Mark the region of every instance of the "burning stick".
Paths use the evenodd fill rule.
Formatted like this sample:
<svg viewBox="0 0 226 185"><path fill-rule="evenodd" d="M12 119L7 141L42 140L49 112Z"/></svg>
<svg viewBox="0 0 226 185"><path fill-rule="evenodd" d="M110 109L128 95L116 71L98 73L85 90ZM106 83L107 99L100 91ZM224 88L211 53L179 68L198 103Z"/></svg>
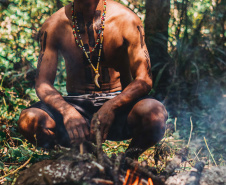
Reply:
<svg viewBox="0 0 226 185"><path fill-rule="evenodd" d="M153 182L151 178L148 179L148 181L144 180L145 179L139 178L141 177L137 175L134 182L132 182L134 179L134 174L135 174L137 169L133 169L135 170L131 173L131 171L132 170L128 169L126 175L126 176L123 182L123 185L153 185Z"/></svg>
<svg viewBox="0 0 226 185"><path fill-rule="evenodd" d="M156 185L160 185L164 184L165 179L160 176L161 177L156 176L151 172L147 169L140 166L139 167L135 161L134 163L134 160L128 157L125 158L125 159L128 166L129 166L135 169L135 167L137 172L142 174L146 176L151 178Z"/></svg>

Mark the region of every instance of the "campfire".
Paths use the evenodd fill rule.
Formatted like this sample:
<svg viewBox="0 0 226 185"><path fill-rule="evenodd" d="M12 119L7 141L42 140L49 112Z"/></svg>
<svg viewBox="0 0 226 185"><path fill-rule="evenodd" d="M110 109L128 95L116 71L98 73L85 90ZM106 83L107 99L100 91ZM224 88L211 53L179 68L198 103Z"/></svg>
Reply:
<svg viewBox="0 0 226 185"><path fill-rule="evenodd" d="M83 147L79 147L73 148L67 151L65 148L62 148L63 154L55 160L46 160L37 163L33 165L28 169L21 172L19 177L16 182L16 185L27 185L40 184L38 185L51 184L66 185L74 184L74 182L86 182L86 184L95 185L99 184L120 185L154 185L162 184L161 179L146 168L141 166L138 162L130 158L126 157L123 153L119 154L116 158L109 158L105 153L101 153L101 156L99 156L97 147L89 142L85 142ZM84 148L83 154L78 149ZM94 153L90 153L91 150ZM102 159L98 158L98 157L102 157Z"/></svg>
<svg viewBox="0 0 226 185"><path fill-rule="evenodd" d="M100 125L98 119L96 119L96 145L90 142L86 141L78 146L73 146L71 149L60 147L61 154L53 160L44 160L33 165L29 168L21 172L15 184L18 185L70 185L74 184L99 185L169 185L189 185L200 184L199 182L205 182L205 179L201 179L201 175L204 167L204 163L200 161L194 166L194 170L188 172L181 177L175 175L175 169L179 167L181 163L185 160L189 150L185 148L179 151L171 162L166 167L164 171L159 174L157 174L156 170L147 166L142 166L136 161L126 156L126 153L121 153L117 156L108 157L102 150L102 139L100 133ZM185 176L187 180L184 180ZM177 180L180 178L183 180Z"/></svg>
<svg viewBox="0 0 226 185"><path fill-rule="evenodd" d="M125 153L121 153L117 156L109 158L102 150L102 140L100 132L100 125L99 121L95 115L96 119L95 125L96 137L96 146L90 142L86 141L78 146L74 145L71 149L60 147L61 155L54 160L45 160L41 162L35 164L28 169L21 172L16 182L17 185L38 184L74 184L74 182L84 182L91 185L100 184L128 185L154 185L163 184L161 179L157 176L152 173L148 168L143 167L136 161L128 157L127 158Z"/></svg>

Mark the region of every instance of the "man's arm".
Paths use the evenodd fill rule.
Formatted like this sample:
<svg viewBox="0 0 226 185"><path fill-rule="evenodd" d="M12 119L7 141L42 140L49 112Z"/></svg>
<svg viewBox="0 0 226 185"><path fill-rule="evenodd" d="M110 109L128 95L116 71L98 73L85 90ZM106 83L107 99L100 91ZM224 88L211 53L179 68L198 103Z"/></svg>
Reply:
<svg viewBox="0 0 226 185"><path fill-rule="evenodd" d="M129 105L132 102L149 93L152 87L151 67L149 54L145 43L145 35L142 23L138 17L134 20L133 20L130 26L128 24L128 30L124 30L124 38L127 42L128 44L127 48L129 59L130 71L132 76L134 80L125 88L121 94L117 96L108 103L112 103L112 109L115 111Z"/></svg>
<svg viewBox="0 0 226 185"><path fill-rule="evenodd" d="M84 119L75 108L66 102L58 91L53 86L56 74L57 68L58 53L56 33L53 31L55 30L54 25L49 25L45 22L40 32L40 37L39 39L41 48L39 57L38 62L36 77L36 84L35 86L36 92L41 101L50 106L57 111L63 116L65 126L68 132L69 136L72 141L78 139L84 139L85 135L89 135L88 130L86 127L86 123Z"/></svg>
<svg viewBox="0 0 226 185"><path fill-rule="evenodd" d="M102 124L101 129L102 135L104 140L107 138L108 130L114 119L115 114L118 110L122 109L141 97L148 94L152 88L151 67L150 61L149 54L146 47L144 35L144 30L141 22L138 17L134 17L132 21L125 21L129 25L123 26L127 29L122 30L123 34L124 40L126 40L127 45L127 49L129 60L129 66L132 76L134 80L125 88L121 94L110 100L106 102L98 112L98 116L101 123ZM93 137L93 121L91 124L91 137Z"/></svg>

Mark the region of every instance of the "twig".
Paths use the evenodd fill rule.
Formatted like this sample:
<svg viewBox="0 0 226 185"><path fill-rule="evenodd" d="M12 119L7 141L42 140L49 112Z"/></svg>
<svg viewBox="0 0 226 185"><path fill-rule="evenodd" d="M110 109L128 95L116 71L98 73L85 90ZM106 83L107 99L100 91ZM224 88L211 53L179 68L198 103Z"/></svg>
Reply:
<svg viewBox="0 0 226 185"><path fill-rule="evenodd" d="M175 133L176 131L176 127L177 121L177 117L175 117L174 125L175 129Z"/></svg>
<svg viewBox="0 0 226 185"><path fill-rule="evenodd" d="M199 153L200 153L202 149L201 147L197 154L195 152L193 153L197 156L193 159L195 160L196 158L200 161L198 157Z"/></svg>
<svg viewBox="0 0 226 185"><path fill-rule="evenodd" d="M10 133L8 124L6 122L6 130L5 128L6 133L9 137L9 139L11 143L13 146L14 148L15 146L15 144L12 139Z"/></svg>
<svg viewBox="0 0 226 185"><path fill-rule="evenodd" d="M188 141L187 148L189 147L190 142L192 134L193 128L193 123L191 117L190 118L191 127L189 139Z"/></svg>
<svg viewBox="0 0 226 185"><path fill-rule="evenodd" d="M21 139L13 137L10 137L14 140L17 140L23 143L25 142L21 140Z"/></svg>
<svg viewBox="0 0 226 185"><path fill-rule="evenodd" d="M198 161L200 161L197 154L196 154L194 151L195 157L196 155L195 160L197 157Z"/></svg>
<svg viewBox="0 0 226 185"><path fill-rule="evenodd" d="M214 159L212 154L209 148L206 140L204 136L204 140L208 150L216 166L218 166L216 163L215 159Z"/></svg>
<svg viewBox="0 0 226 185"><path fill-rule="evenodd" d="M0 180L1 180L10 175L12 175L16 173L21 169L27 165L30 161L32 159L33 155L31 155L29 159L22 165L18 168L12 172L9 173L1 177L0 176Z"/></svg>
<svg viewBox="0 0 226 185"><path fill-rule="evenodd" d="M83 143L81 143L80 146L80 154L83 155L84 151L83 147Z"/></svg>
<svg viewBox="0 0 226 185"><path fill-rule="evenodd" d="M99 164L94 161L90 162L97 167L101 172L104 172L104 167L103 166Z"/></svg>
<svg viewBox="0 0 226 185"><path fill-rule="evenodd" d="M1 177L0 176L0 180L1 180L10 175L12 175L16 173L21 169L27 165L29 163L33 156L33 153L28 160L22 165L18 168L12 172L9 173ZM36 135L35 133L34 137L36 141L36 144L35 148L37 148L37 140Z"/></svg>
<svg viewBox="0 0 226 185"><path fill-rule="evenodd" d="M97 178L93 178L92 181L93 182L97 184L102 184L113 185L114 184L113 181L102 179Z"/></svg>
<svg viewBox="0 0 226 185"><path fill-rule="evenodd" d="M197 157L201 151L202 151L203 147L201 148L200 149L197 154Z"/></svg>
<svg viewBox="0 0 226 185"><path fill-rule="evenodd" d="M121 143L118 145L110 147L116 149L121 146L128 147L130 145L128 144L123 144Z"/></svg>
<svg viewBox="0 0 226 185"><path fill-rule="evenodd" d="M185 172L187 162L186 160L184 164L184 169L183 169Z"/></svg>

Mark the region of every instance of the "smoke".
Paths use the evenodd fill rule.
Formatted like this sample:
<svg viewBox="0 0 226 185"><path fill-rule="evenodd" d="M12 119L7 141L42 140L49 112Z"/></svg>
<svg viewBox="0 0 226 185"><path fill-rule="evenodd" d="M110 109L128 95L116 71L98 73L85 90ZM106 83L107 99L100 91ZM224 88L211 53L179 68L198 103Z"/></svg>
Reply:
<svg viewBox="0 0 226 185"><path fill-rule="evenodd" d="M218 78L218 80L209 77L201 79L198 83L195 83L191 86L190 93L188 88L186 91L188 97L184 96L181 99L180 106L178 106L178 115L177 113L178 120L179 134L183 139L188 140L190 129L190 117L192 118L194 127L193 130L190 147L189 147L192 154L195 158L194 152L198 152L202 148L203 148L200 156L206 157L210 155L207 149L203 138L206 137L210 149L214 157L218 164L225 163L226 157L226 149L225 145L226 141L226 98L223 93L225 92L221 83L222 79Z"/></svg>

